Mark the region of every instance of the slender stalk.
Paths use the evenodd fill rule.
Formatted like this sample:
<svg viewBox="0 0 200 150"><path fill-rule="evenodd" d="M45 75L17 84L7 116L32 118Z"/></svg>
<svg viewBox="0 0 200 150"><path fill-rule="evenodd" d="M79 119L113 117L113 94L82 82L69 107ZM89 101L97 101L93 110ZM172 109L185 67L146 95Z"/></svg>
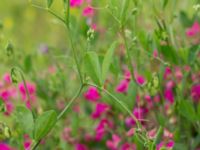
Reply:
<svg viewBox="0 0 200 150"><path fill-rule="evenodd" d="M85 85L82 85L74 96L69 102L58 116L57 119L58 120L63 116L68 109L77 98L78 96L79 98L80 93L81 93L84 86Z"/></svg>
<svg viewBox="0 0 200 150"><path fill-rule="evenodd" d="M132 80L136 82L137 83L135 78L134 75L134 71L131 60L131 56L129 50L128 44L126 39L124 29L122 31L122 35L124 42L127 56L128 60L128 65L129 69L131 72L131 74Z"/></svg>
<svg viewBox="0 0 200 150"><path fill-rule="evenodd" d="M13 67L13 70L15 70L19 72L21 78L24 85L26 94L28 98L29 101L31 99L30 94L28 90L25 78L23 74L23 72L20 68L16 67Z"/></svg>

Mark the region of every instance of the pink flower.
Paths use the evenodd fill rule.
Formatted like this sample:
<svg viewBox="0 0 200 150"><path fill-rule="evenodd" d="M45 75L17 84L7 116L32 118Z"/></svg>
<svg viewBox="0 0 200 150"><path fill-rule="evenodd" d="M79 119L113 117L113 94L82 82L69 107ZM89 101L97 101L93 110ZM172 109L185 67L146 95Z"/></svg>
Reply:
<svg viewBox="0 0 200 150"><path fill-rule="evenodd" d="M75 150L88 150L88 148L83 144L78 143L78 144L75 145Z"/></svg>
<svg viewBox="0 0 200 150"><path fill-rule="evenodd" d="M89 87L86 93L84 93L84 96L87 100L92 101L98 101L96 100L100 99L100 95L96 87Z"/></svg>
<svg viewBox="0 0 200 150"><path fill-rule="evenodd" d="M26 85L27 83L27 89L29 93L30 97L30 99L28 99L28 98L25 87L23 83L20 83L18 86L20 93L21 96L23 101L26 103L27 108L31 109L31 103L32 105L35 101L36 97L36 88L35 84L27 82Z"/></svg>
<svg viewBox="0 0 200 150"><path fill-rule="evenodd" d="M135 72L135 77L137 84L142 85L146 84L144 83L146 82L144 77L136 73Z"/></svg>
<svg viewBox="0 0 200 150"><path fill-rule="evenodd" d="M4 90L0 93L0 97L1 97L3 101L8 101L11 96L10 92L8 90Z"/></svg>
<svg viewBox="0 0 200 150"><path fill-rule="evenodd" d="M73 7L78 7L82 5L83 4L83 0L70 0L70 6Z"/></svg>
<svg viewBox="0 0 200 150"><path fill-rule="evenodd" d="M138 120L138 121L142 121L140 120L144 119L144 115L148 112L148 109L139 107L139 108L136 107L135 109L134 107L133 114ZM129 127L131 127L135 125L135 120L131 117L127 117L125 121L125 124Z"/></svg>
<svg viewBox="0 0 200 150"><path fill-rule="evenodd" d="M172 90L170 89L166 89L164 92L164 98L170 102L171 104L174 103L174 95Z"/></svg>
<svg viewBox="0 0 200 150"><path fill-rule="evenodd" d="M86 17L92 17L94 14L94 9L92 7L88 6L89 7L86 7L83 11L82 15Z"/></svg>
<svg viewBox="0 0 200 150"><path fill-rule="evenodd" d="M4 80L6 84L11 84L12 82L11 77L9 73L5 73L7 74L4 74L3 79Z"/></svg>
<svg viewBox="0 0 200 150"><path fill-rule="evenodd" d="M124 143L121 148L121 150L136 150L136 145L135 144L125 143Z"/></svg>
<svg viewBox="0 0 200 150"><path fill-rule="evenodd" d="M168 81L166 84L166 88L168 89L172 89L175 85L174 81L172 80Z"/></svg>
<svg viewBox="0 0 200 150"><path fill-rule="evenodd" d="M191 97L192 95L193 100L198 101L200 100L200 84L196 84L198 85L193 85L191 89Z"/></svg>
<svg viewBox="0 0 200 150"><path fill-rule="evenodd" d="M174 141L170 140L172 141L169 141L166 145L167 148L172 149L174 145Z"/></svg>
<svg viewBox="0 0 200 150"><path fill-rule="evenodd" d="M164 147L164 143L162 142L160 142L160 143L156 145L156 150L160 150Z"/></svg>
<svg viewBox="0 0 200 150"><path fill-rule="evenodd" d="M31 97L31 100L34 100L35 98L36 91L36 87L35 84L33 84L28 82L26 83L27 85L27 89ZM23 83L20 83L18 86L19 90L23 100L26 101L27 99L27 95L25 87Z"/></svg>
<svg viewBox="0 0 200 150"><path fill-rule="evenodd" d="M95 110L92 114L92 118L95 119L99 118L101 115L110 109L110 106L104 103L97 103L96 106Z"/></svg>
<svg viewBox="0 0 200 150"><path fill-rule="evenodd" d="M176 79L180 82L182 80L183 76L183 74L181 68L177 67L175 69L175 75Z"/></svg>
<svg viewBox="0 0 200 150"><path fill-rule="evenodd" d="M156 48L153 52L153 57L156 58L158 57L158 52Z"/></svg>
<svg viewBox="0 0 200 150"><path fill-rule="evenodd" d="M12 148L8 145L4 143L0 143L0 150L12 150Z"/></svg>
<svg viewBox="0 0 200 150"><path fill-rule="evenodd" d="M170 68L168 67L165 68L164 79L165 79L169 78L172 72Z"/></svg>
<svg viewBox="0 0 200 150"><path fill-rule="evenodd" d="M112 125L112 121L111 123L110 121L106 119L102 119L99 123L95 130L96 132L95 139L96 141L100 141L104 136L106 133L106 127L110 128L114 125Z"/></svg>
<svg viewBox="0 0 200 150"><path fill-rule="evenodd" d="M128 91L129 83L131 83L127 80L126 79L122 80L119 84L118 86L117 84L116 91L116 92L121 93L126 93Z"/></svg>
<svg viewBox="0 0 200 150"><path fill-rule="evenodd" d="M5 115L9 115L13 112L14 108L14 107L13 103L12 103L8 101L9 102L5 102L5 104L6 110Z"/></svg>
<svg viewBox="0 0 200 150"><path fill-rule="evenodd" d="M193 26L191 27L186 30L186 34L188 37L192 37L198 34L199 32L200 34L200 26L198 22L197 21L193 23L195 24L191 25Z"/></svg>
<svg viewBox="0 0 200 150"><path fill-rule="evenodd" d="M106 146L111 150L117 150L119 144L121 140L121 139L118 135L114 134L112 136L112 140L110 140L106 141Z"/></svg>
<svg viewBox="0 0 200 150"><path fill-rule="evenodd" d="M132 127L126 134L126 136L131 137L134 135L135 131L134 127L133 129Z"/></svg>

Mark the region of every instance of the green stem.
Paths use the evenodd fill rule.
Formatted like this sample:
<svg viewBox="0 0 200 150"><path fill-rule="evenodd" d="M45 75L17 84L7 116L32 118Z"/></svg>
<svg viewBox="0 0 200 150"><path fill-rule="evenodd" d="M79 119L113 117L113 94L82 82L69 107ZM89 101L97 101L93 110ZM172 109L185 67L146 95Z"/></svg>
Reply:
<svg viewBox="0 0 200 150"><path fill-rule="evenodd" d="M77 92L74 96L69 102L58 116L57 119L58 120L63 116L68 109L77 98L78 96L79 98L80 93L81 93L84 86L85 85L81 85L81 86Z"/></svg>
<svg viewBox="0 0 200 150"><path fill-rule="evenodd" d="M131 76L133 81L135 81L135 83L137 83L134 76L134 70L132 65L131 58L128 45L125 35L124 29L121 31L123 32L122 35L124 42L127 56L128 60L128 67L131 72Z"/></svg>
<svg viewBox="0 0 200 150"><path fill-rule="evenodd" d="M13 67L13 72L14 70L18 71L21 77L22 81L24 85L26 94L27 94L28 100L31 100L30 94L28 90L25 78L23 74L23 72L20 68L16 67Z"/></svg>

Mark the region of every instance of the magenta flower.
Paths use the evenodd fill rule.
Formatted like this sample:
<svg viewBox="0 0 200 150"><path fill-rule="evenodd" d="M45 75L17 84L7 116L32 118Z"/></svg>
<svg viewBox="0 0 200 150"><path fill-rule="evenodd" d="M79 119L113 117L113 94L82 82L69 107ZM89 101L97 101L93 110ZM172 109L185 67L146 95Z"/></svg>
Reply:
<svg viewBox="0 0 200 150"><path fill-rule="evenodd" d="M114 125L112 125L112 121L111 123L110 121L106 119L102 119L97 126L95 130L96 131L95 140L97 141L101 141L101 140L104 136L106 133L106 128L110 128Z"/></svg>
<svg viewBox="0 0 200 150"><path fill-rule="evenodd" d="M166 146L168 149L172 149L174 146L174 141L170 140L172 141L169 141L166 145Z"/></svg>
<svg viewBox="0 0 200 150"><path fill-rule="evenodd" d="M70 0L70 6L73 7L78 7L82 5L83 4L83 0Z"/></svg>
<svg viewBox="0 0 200 150"><path fill-rule="evenodd" d="M192 95L193 100L198 101L200 100L200 84L196 84L198 85L193 85L191 89L191 97Z"/></svg>
<svg viewBox="0 0 200 150"><path fill-rule="evenodd" d="M116 92L121 93L126 93L128 91L129 83L131 83L127 80L125 79L123 80L118 84L116 88Z"/></svg>
<svg viewBox="0 0 200 150"><path fill-rule="evenodd" d="M168 67L165 68L164 79L166 79L170 77L172 73L171 69Z"/></svg>
<svg viewBox="0 0 200 150"><path fill-rule="evenodd" d="M90 17L94 16L94 9L91 7L89 6L85 8L84 9L82 13L83 16L86 17Z"/></svg>
<svg viewBox="0 0 200 150"><path fill-rule="evenodd" d="M78 144L75 145L75 150L88 150L88 147L87 149L86 145L78 143Z"/></svg>
<svg viewBox="0 0 200 150"><path fill-rule="evenodd" d="M36 88L35 84L34 84L27 82L27 88L29 93L31 97L31 100L35 100L34 99L36 92ZM21 82L18 86L19 90L23 100L26 101L28 97L27 96L26 90L24 84L22 83Z"/></svg>
<svg viewBox="0 0 200 150"><path fill-rule="evenodd" d="M14 106L12 102L7 101L6 103L5 101L5 105L6 111L4 114L9 116L13 111L14 110Z"/></svg>
<svg viewBox="0 0 200 150"><path fill-rule="evenodd" d="M170 89L165 89L164 94L164 98L170 102L171 104L174 103L174 95L172 90Z"/></svg>
<svg viewBox="0 0 200 150"><path fill-rule="evenodd" d="M100 95L96 87L89 87L86 93L84 93L85 100L86 99L90 101L98 101L96 100L100 99Z"/></svg>
<svg viewBox="0 0 200 150"><path fill-rule="evenodd" d="M12 148L8 145L4 143L0 143L0 150L12 150Z"/></svg>
<svg viewBox="0 0 200 150"><path fill-rule="evenodd" d="M186 30L186 34L188 37L192 37L198 34L199 32L200 34L200 26L198 22L197 21L193 23L195 24L191 25L193 26L191 27Z"/></svg>
<svg viewBox="0 0 200 150"><path fill-rule="evenodd" d="M9 73L5 73L7 74L4 74L3 79L6 84L11 84L12 82L11 77Z"/></svg>
<svg viewBox="0 0 200 150"><path fill-rule="evenodd" d="M156 58L158 57L158 50L156 48L153 52L153 57Z"/></svg>
<svg viewBox="0 0 200 150"><path fill-rule="evenodd" d="M114 134L112 136L112 140L107 140L106 142L106 146L111 150L117 150L118 148L119 142L120 144L121 139L118 135Z"/></svg>
<svg viewBox="0 0 200 150"><path fill-rule="evenodd" d="M92 118L95 119L99 118L103 113L107 112L110 108L110 106L104 103L97 103L96 106L95 110L92 114Z"/></svg>
<svg viewBox="0 0 200 150"><path fill-rule="evenodd" d="M12 94L8 91L10 90L3 90L2 92L1 90L0 96L4 102L8 101L10 99L11 95Z"/></svg>
<svg viewBox="0 0 200 150"><path fill-rule="evenodd" d="M137 83L137 84L142 85L146 84L144 83L146 82L144 77L140 75L136 72L135 71L134 77L135 75L135 79Z"/></svg>
<svg viewBox="0 0 200 150"><path fill-rule="evenodd" d="M135 144L125 143L124 143L121 148L121 150L136 150L136 145Z"/></svg>

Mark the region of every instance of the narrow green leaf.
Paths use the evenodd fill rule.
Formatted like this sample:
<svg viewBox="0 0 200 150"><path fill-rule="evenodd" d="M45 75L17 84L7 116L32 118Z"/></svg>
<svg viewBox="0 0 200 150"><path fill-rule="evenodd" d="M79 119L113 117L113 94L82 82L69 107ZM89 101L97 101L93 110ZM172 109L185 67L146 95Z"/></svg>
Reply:
<svg viewBox="0 0 200 150"><path fill-rule="evenodd" d="M49 133L56 123L57 117L57 115L55 111L53 110L49 110L51 111L47 111L45 112L37 118L35 122L34 134L34 138L37 142L38 141L44 137Z"/></svg>
<svg viewBox="0 0 200 150"><path fill-rule="evenodd" d="M164 9L167 5L169 0L163 0L163 7Z"/></svg>
<svg viewBox="0 0 200 150"><path fill-rule="evenodd" d="M108 50L104 58L102 66L102 81L104 82L106 78L107 72L109 71L111 63L112 63L112 58L114 53L115 47L116 49L117 42L113 42L113 43Z"/></svg>
<svg viewBox="0 0 200 150"><path fill-rule="evenodd" d="M50 8L53 3L54 0L47 0L47 7Z"/></svg>
<svg viewBox="0 0 200 150"><path fill-rule="evenodd" d="M87 52L87 53L84 60L84 64L85 70L86 72L93 81L94 83L98 85L102 85L101 72L101 71L98 55L94 52Z"/></svg>
<svg viewBox="0 0 200 150"><path fill-rule="evenodd" d="M121 12L120 19L122 25L123 27L124 22L125 22L128 9L130 1L131 0L123 0Z"/></svg>
<svg viewBox="0 0 200 150"><path fill-rule="evenodd" d="M34 121L32 113L30 110L23 106L18 106L16 109L16 114L15 112L17 119L17 120L19 124L19 125L24 133L25 135L25 133L30 135L31 137L34 135L32 135L34 127Z"/></svg>
<svg viewBox="0 0 200 150"><path fill-rule="evenodd" d="M192 122L196 120L196 115L194 107L192 103L187 100L181 100L179 106L179 111L181 115L187 119Z"/></svg>

